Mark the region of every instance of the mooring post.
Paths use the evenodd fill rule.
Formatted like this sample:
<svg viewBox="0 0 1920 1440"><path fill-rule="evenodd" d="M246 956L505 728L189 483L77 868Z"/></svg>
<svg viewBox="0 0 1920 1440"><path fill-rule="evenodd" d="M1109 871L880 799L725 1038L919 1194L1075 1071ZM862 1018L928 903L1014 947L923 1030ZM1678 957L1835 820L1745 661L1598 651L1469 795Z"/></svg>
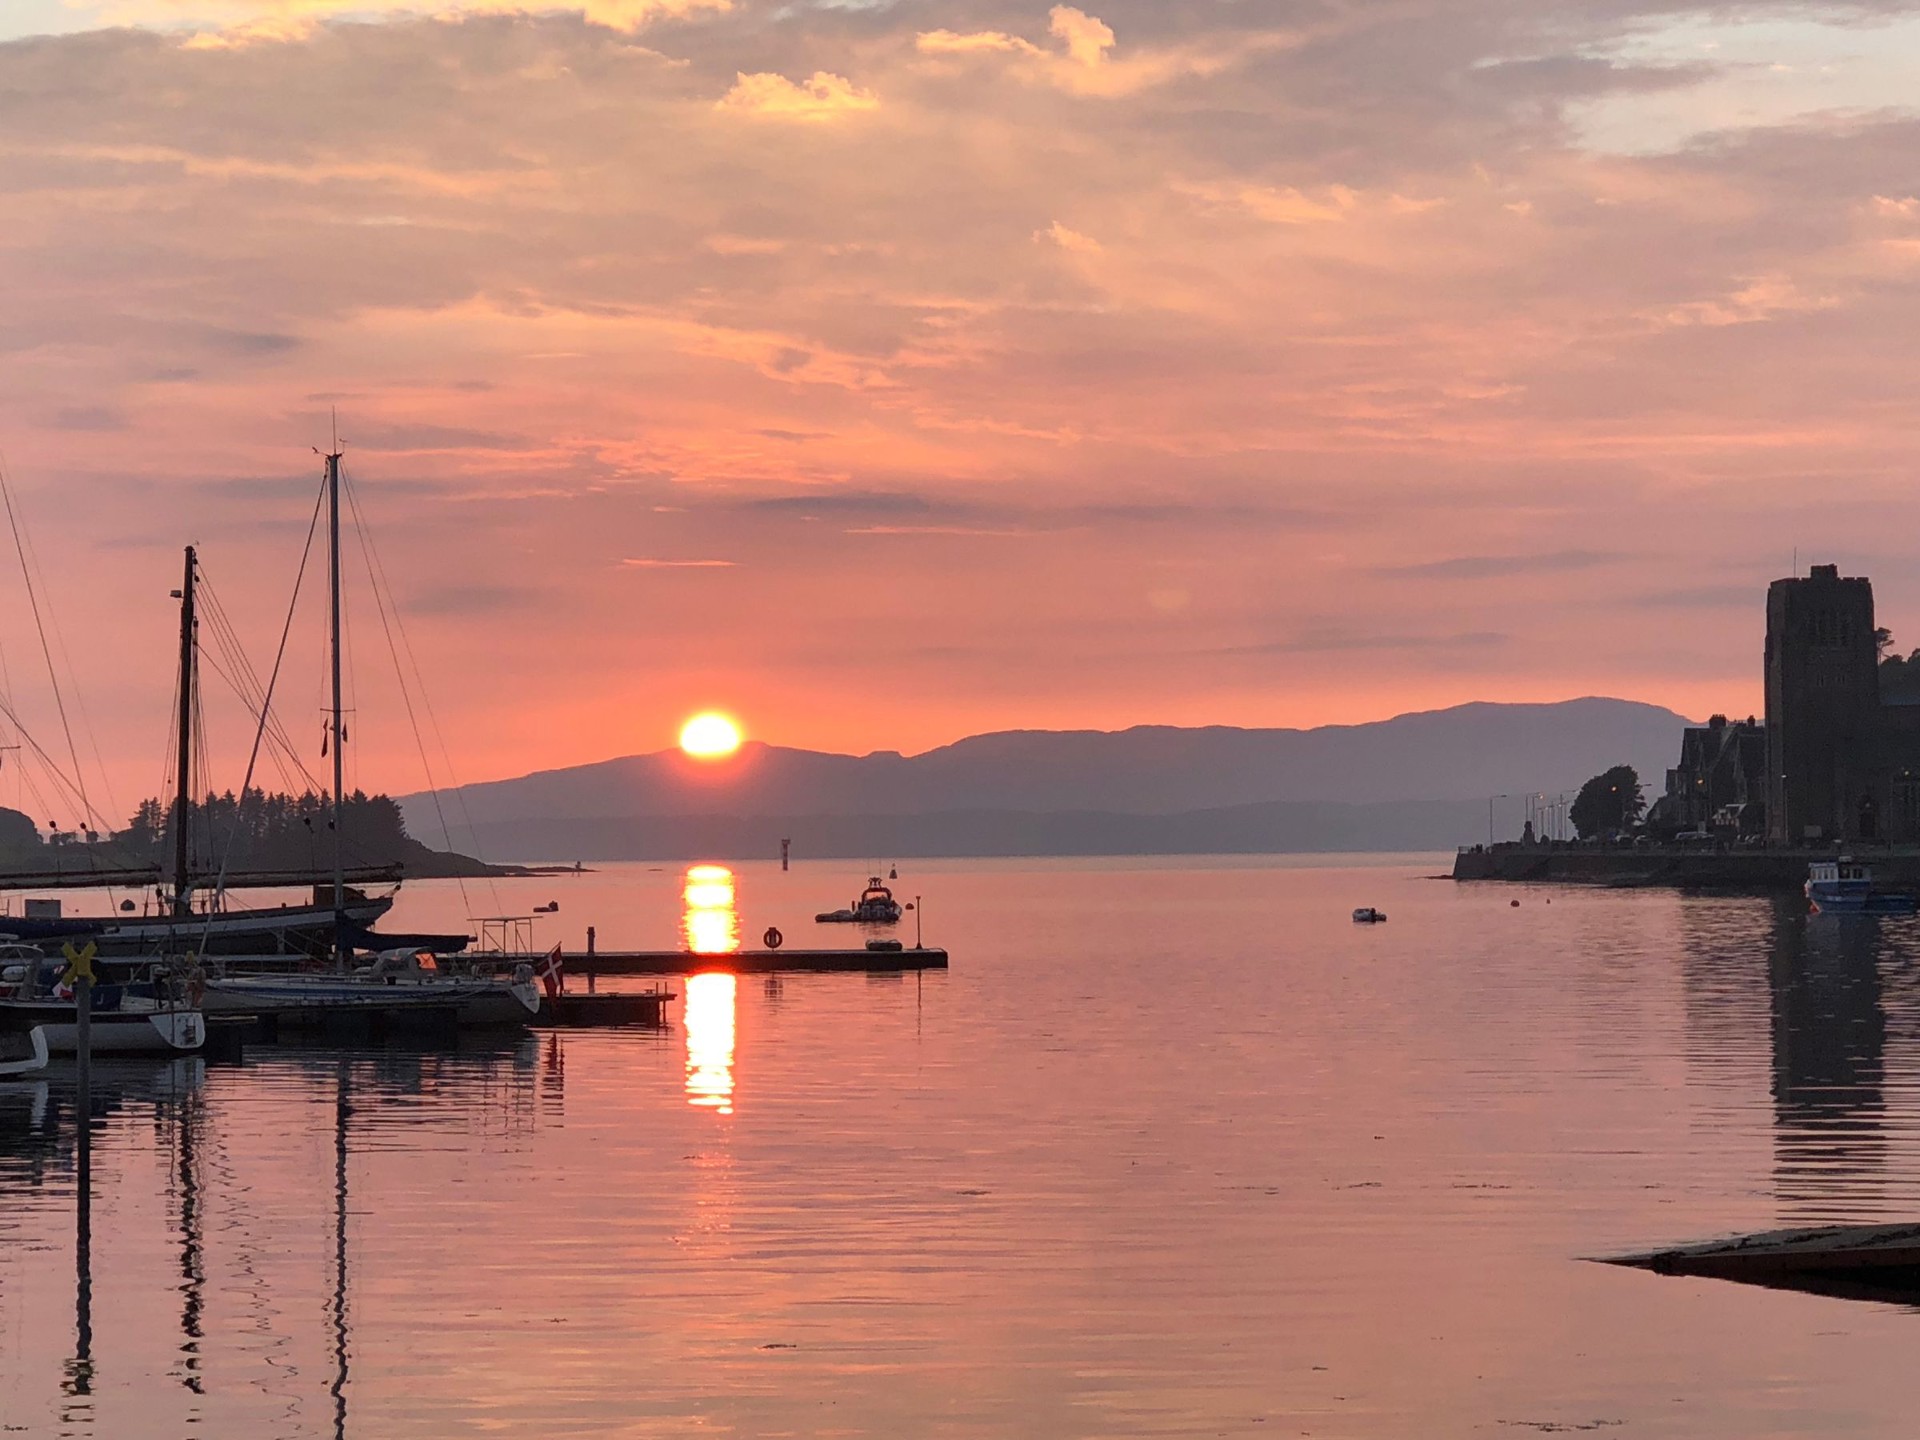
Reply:
<svg viewBox="0 0 1920 1440"><path fill-rule="evenodd" d="M586 934L586 961L588 993L593 994L596 989L595 957L596 951L596 927L589 925Z"/></svg>

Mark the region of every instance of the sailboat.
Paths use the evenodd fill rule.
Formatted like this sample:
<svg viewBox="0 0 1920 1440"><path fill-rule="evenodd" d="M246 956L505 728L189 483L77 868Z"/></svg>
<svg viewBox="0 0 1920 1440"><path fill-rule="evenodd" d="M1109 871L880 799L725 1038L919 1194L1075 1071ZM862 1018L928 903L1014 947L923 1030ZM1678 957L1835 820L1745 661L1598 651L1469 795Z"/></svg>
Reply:
<svg viewBox="0 0 1920 1440"><path fill-rule="evenodd" d="M283 1019L373 1009L389 1015L410 1010L447 1012L460 1025L526 1024L539 1014L540 1001L530 962L518 966L505 978L476 974L456 975L442 969L431 945L403 944L377 952L369 964L355 965L353 954L355 939L379 943L354 916L346 885L341 821L346 733L343 708L340 537L340 452L325 456L329 554L329 649L331 669L331 707L327 730L333 764L331 797L333 842L331 969L321 974L259 965L249 974L244 960L229 960L206 980L205 1004L209 1010L269 1013ZM176 869L183 874L184 862L177 854Z"/></svg>
<svg viewBox="0 0 1920 1440"><path fill-rule="evenodd" d="M315 885L312 902L263 907L228 907L221 892L240 883L271 886L309 883L314 877L300 873L225 878L201 910L192 905L195 888L208 888L190 871L191 781L197 690L196 548L187 545L181 589L177 734L177 786L170 828L173 842L170 884L161 888L162 915L61 916L58 901L43 901L36 908L51 913L0 917L0 934L25 943L56 946L66 940L90 939L103 959L143 958L159 953L316 955L330 953L338 926L370 927L393 906L392 897L346 889L341 866L335 866L334 889ZM112 882L97 871L80 870L59 878L93 887ZM397 868L356 873L356 881L399 880ZM153 871L122 871L117 876L145 883L157 878ZM338 806L335 802L335 831L338 838Z"/></svg>

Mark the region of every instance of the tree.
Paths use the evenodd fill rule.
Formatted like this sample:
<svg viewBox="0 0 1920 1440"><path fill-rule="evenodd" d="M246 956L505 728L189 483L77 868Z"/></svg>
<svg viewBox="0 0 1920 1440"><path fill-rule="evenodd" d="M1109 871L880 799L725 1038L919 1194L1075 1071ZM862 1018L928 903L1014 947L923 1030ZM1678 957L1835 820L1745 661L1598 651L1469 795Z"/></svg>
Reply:
<svg viewBox="0 0 1920 1440"><path fill-rule="evenodd" d="M1587 781L1581 788L1569 812L1578 833L1582 838L1602 837L1626 830L1638 823L1645 810L1645 802L1637 773L1630 765L1618 765Z"/></svg>

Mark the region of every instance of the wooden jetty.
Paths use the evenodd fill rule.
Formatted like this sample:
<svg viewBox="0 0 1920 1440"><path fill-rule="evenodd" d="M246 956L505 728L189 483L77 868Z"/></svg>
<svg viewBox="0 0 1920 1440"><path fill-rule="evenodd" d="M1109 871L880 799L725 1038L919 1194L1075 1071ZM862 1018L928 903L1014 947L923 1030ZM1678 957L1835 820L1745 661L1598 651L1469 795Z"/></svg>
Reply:
<svg viewBox="0 0 1920 1440"><path fill-rule="evenodd" d="M1640 1253L1600 1258L1603 1263L1646 1269L1660 1274L1716 1278L1843 1297L1920 1304L1920 1223L1902 1223L1785 1229Z"/></svg>
<svg viewBox="0 0 1920 1440"><path fill-rule="evenodd" d="M566 959L569 974L593 976L644 975L688 975L716 971L740 974L798 973L803 972L897 973L948 968L948 951L930 946L875 950L863 949L758 949L719 954L700 954L682 951L596 951Z"/></svg>

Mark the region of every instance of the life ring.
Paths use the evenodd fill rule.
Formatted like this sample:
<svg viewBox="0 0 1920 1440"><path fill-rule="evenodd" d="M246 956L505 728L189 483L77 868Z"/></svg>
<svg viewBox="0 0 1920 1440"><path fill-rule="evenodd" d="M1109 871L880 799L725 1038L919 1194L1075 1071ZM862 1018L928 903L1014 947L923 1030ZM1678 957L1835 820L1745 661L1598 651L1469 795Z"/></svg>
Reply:
<svg viewBox="0 0 1920 1440"><path fill-rule="evenodd" d="M763 941L768 950L778 950L782 946L784 939L781 931L776 927L771 926L764 932Z"/></svg>

